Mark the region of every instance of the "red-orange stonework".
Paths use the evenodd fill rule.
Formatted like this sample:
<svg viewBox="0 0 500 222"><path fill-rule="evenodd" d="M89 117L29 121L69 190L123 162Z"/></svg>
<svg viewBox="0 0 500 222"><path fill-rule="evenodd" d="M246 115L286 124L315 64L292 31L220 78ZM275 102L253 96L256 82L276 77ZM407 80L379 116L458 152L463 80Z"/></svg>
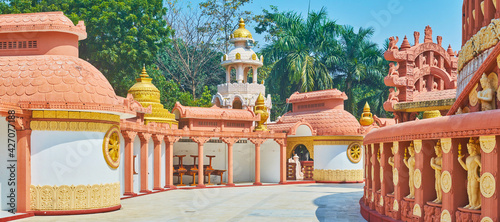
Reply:
<svg viewBox="0 0 500 222"><path fill-rule="evenodd" d="M399 93L392 93L384 107L388 110L395 112L398 124L371 130L363 140L366 149L365 159L367 163L366 180L371 181L377 174L370 173L371 168L377 170L378 165L368 161L376 157L379 153L383 161L390 161L393 166L384 164L380 170L384 172L384 176L380 178L380 184L366 182L364 197L360 200L361 214L369 221L500 221L500 201L498 197L500 165L498 148L500 131L500 119L498 81L500 54L500 47L497 40L500 27L500 0L464 0L463 4L462 37L462 48L457 59L450 47L446 50L432 45L431 30L427 27L424 42L410 47L405 38L401 48L392 47L385 54L386 59L399 62L399 68L391 67L392 73L385 80L386 85L397 87ZM440 110L444 116L419 120L409 114L398 114L403 106L405 113L435 110ZM422 78L418 78L414 71L418 67L420 71L425 70L424 75L431 74L427 81L432 81L434 86L422 87ZM407 55L406 52L425 44L429 44L428 48L417 53ZM396 41L393 37L391 46L395 46ZM409 192L414 189L414 198ZM385 210L379 210L380 206L385 206ZM376 199L377 195L381 195L382 199ZM409 176L410 168L414 174Z"/></svg>

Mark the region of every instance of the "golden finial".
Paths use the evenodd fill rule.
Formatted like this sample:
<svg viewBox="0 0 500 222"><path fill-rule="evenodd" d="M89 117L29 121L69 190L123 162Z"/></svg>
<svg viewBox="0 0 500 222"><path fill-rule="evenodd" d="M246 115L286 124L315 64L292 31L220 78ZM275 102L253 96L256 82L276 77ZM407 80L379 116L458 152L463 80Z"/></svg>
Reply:
<svg viewBox="0 0 500 222"><path fill-rule="evenodd" d="M255 103L254 111L255 115L260 114L261 119L258 121L257 122L257 126L255 127L255 131L268 131L267 127L264 124L267 120L269 116L269 114L265 105L265 101L263 96L262 93L259 93L259 95Z"/></svg>
<svg viewBox="0 0 500 222"><path fill-rule="evenodd" d="M265 100L262 94L263 93L259 93L259 95L256 101L256 105L263 105L265 104Z"/></svg>
<svg viewBox="0 0 500 222"><path fill-rule="evenodd" d="M149 76L146 71L145 64L143 66L142 73L140 75L141 78L149 78Z"/></svg>
<svg viewBox="0 0 500 222"><path fill-rule="evenodd" d="M372 115L371 111L370 113L370 108L368 103L366 102L364 107L362 115L360 119L360 124L363 126L367 126L371 125L374 121Z"/></svg>
<svg viewBox="0 0 500 222"><path fill-rule="evenodd" d="M239 28L243 29L244 27L245 29L245 24L243 18L240 18L239 23Z"/></svg>

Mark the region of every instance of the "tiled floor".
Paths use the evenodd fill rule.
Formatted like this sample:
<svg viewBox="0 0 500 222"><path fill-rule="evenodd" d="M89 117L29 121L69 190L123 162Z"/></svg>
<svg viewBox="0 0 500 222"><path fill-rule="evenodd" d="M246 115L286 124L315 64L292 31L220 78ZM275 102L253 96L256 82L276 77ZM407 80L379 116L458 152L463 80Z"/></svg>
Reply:
<svg viewBox="0 0 500 222"><path fill-rule="evenodd" d="M39 216L18 220L23 222L32 221L117 221L121 222L130 221L267 221L278 221L282 222L295 221L364 221L359 212L359 199L363 196L362 184L301 184L295 185L258 186L246 187L198 189L184 190L175 190L121 200L122 209L112 212L86 215L66 216Z"/></svg>

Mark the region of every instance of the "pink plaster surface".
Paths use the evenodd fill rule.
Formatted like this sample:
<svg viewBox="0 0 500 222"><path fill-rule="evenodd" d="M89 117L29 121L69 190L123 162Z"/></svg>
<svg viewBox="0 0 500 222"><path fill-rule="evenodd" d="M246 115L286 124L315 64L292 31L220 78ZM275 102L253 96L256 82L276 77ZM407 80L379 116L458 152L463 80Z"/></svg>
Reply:
<svg viewBox="0 0 500 222"><path fill-rule="evenodd" d="M74 34L78 36L80 41L87 37L86 29L82 21L75 26L72 21L63 14L63 12L44 12L42 13L9 14L0 15L0 33L38 32L54 31L63 32Z"/></svg>
<svg viewBox="0 0 500 222"><path fill-rule="evenodd" d="M423 92L417 93L415 97L414 95L413 101L416 102L421 101L425 101L438 100L455 98L456 93L456 89L450 89L446 90L437 91Z"/></svg>

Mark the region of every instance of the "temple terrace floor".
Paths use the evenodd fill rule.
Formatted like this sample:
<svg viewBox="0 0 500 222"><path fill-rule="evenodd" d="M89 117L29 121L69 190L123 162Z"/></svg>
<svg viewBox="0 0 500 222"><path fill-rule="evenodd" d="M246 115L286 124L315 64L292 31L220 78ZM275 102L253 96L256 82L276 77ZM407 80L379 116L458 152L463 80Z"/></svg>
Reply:
<svg viewBox="0 0 500 222"><path fill-rule="evenodd" d="M310 184L282 185L195 189L180 189L146 195L122 200L122 206L121 210L105 213L68 216L39 216L18 220L23 222L32 221L117 221L121 222L130 221L288 221L365 221L359 213L359 201L363 194L363 184L331 184L314 183Z"/></svg>

